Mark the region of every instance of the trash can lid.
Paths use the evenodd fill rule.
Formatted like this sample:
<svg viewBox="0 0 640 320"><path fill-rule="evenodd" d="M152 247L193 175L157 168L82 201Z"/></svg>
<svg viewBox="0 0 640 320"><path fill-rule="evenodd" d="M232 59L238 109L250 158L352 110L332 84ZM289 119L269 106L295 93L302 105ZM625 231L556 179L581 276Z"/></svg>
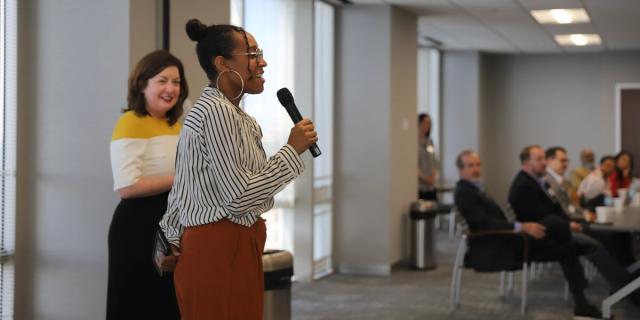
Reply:
<svg viewBox="0 0 640 320"><path fill-rule="evenodd" d="M287 251L283 250L268 250L263 253L262 257L263 267L263 271L266 272L274 271L293 267L293 258L292 254Z"/></svg>
<svg viewBox="0 0 640 320"><path fill-rule="evenodd" d="M438 203L434 201L428 201L420 199L416 201L414 201L411 205L411 209L409 210L414 211L423 212L435 210L438 208Z"/></svg>
<svg viewBox="0 0 640 320"><path fill-rule="evenodd" d="M411 219L413 220L434 219L438 212L439 206L437 202L433 201L417 200L411 204L410 208L410 212L409 214Z"/></svg>

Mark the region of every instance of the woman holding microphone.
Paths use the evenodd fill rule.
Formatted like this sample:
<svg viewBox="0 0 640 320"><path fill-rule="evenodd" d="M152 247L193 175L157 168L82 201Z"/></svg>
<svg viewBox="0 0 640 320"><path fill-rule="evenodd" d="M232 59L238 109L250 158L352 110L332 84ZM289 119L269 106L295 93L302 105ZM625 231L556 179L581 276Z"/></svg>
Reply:
<svg viewBox="0 0 640 320"><path fill-rule="evenodd" d="M268 159L261 144L262 132L254 118L245 113L238 105L244 94L258 94L264 90L264 69L267 64L254 37L242 28L229 25L204 25L194 18L187 23L186 30L190 38L197 43L196 50L200 64L210 81L185 119L178 146L175 181L169 197L167 212L159 224L172 246L173 255L165 258L162 263L164 269L171 270L175 264L174 279L182 320L209 319L262 319L263 291L262 255L266 238L266 229L261 214L272 208L274 195L303 172L304 165L299 155L318 140L313 124L307 119L301 121L292 128L287 144Z"/></svg>

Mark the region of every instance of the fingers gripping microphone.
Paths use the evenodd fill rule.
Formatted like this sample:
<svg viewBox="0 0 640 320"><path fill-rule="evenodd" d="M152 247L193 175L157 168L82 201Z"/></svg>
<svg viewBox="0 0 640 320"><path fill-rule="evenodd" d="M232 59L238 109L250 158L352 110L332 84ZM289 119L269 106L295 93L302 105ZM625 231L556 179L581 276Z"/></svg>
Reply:
<svg viewBox="0 0 640 320"><path fill-rule="evenodd" d="M286 110L295 125L296 124L303 119L294 101L294 99L290 91L286 88L283 88L277 91L277 96L279 101ZM320 156L321 152L319 148L315 142L308 148L314 158Z"/></svg>

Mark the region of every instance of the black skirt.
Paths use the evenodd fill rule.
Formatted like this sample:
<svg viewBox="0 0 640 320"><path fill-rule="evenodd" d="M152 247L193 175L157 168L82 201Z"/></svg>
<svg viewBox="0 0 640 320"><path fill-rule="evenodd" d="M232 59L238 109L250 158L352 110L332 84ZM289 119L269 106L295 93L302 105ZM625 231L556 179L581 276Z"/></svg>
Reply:
<svg viewBox="0 0 640 320"><path fill-rule="evenodd" d="M179 312L176 299L172 273L165 274L161 277L156 270L152 261L152 256L155 234L159 227L158 223L166 211L168 192L155 196L122 200L116 208L110 227L108 236L109 256L109 265L107 303L107 320L145 319L169 319L174 320L179 319Z"/></svg>

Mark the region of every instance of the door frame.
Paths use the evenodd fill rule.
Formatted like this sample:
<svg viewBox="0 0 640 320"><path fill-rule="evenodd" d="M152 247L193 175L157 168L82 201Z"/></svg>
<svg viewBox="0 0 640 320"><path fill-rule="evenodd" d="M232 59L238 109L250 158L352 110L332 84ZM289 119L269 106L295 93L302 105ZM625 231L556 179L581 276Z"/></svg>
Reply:
<svg viewBox="0 0 640 320"><path fill-rule="evenodd" d="M617 83L615 86L615 127L615 151L616 153L620 152L621 148L621 91L628 89L636 89L640 90L640 83Z"/></svg>

